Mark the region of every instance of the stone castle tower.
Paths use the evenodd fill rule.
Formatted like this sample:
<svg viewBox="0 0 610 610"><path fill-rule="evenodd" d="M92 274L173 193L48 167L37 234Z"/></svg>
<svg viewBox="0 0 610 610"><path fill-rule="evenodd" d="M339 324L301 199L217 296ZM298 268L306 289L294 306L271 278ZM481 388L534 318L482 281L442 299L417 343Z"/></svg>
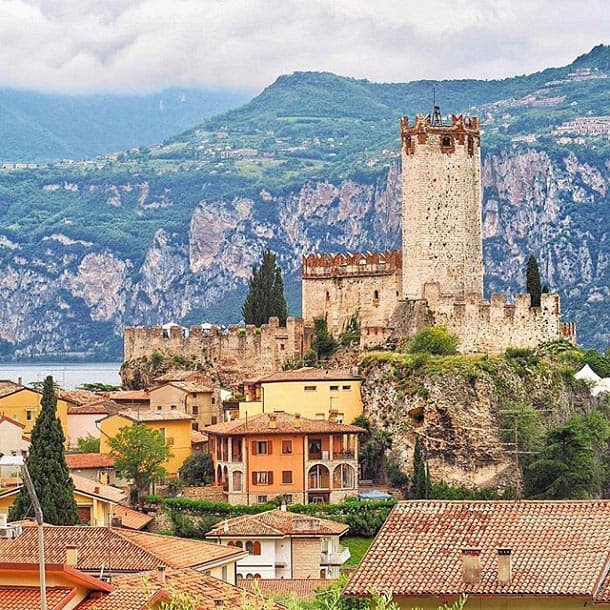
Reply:
<svg viewBox="0 0 610 610"><path fill-rule="evenodd" d="M403 298L423 299L425 284L439 283L441 297L451 297L458 302L475 296L481 299L483 295L482 217L480 131L478 119L452 115L449 124L443 122L439 109L435 107L434 115L417 115L412 125L406 116L401 121L402 157L402 213L403 259L402 280Z"/></svg>

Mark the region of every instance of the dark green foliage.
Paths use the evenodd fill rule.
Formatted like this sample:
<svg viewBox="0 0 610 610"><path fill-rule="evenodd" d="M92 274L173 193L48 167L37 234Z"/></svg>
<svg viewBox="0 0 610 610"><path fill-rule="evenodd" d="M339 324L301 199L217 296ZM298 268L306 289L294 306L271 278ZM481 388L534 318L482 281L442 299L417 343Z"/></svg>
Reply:
<svg viewBox="0 0 610 610"><path fill-rule="evenodd" d="M531 305L534 307L540 307L542 290L540 274L536 258L531 254L527 262L526 279L526 292L530 294L531 298Z"/></svg>
<svg viewBox="0 0 610 610"><path fill-rule="evenodd" d="M392 446L392 438L390 433L384 429L372 435L370 431L367 435L362 435L360 440L359 459L359 464L361 472L361 478L368 479L381 483L386 483L386 453Z"/></svg>
<svg viewBox="0 0 610 610"><path fill-rule="evenodd" d="M326 360L337 350L337 343L328 330L327 320L321 317L314 319L314 338L313 345L318 361Z"/></svg>
<svg viewBox="0 0 610 610"><path fill-rule="evenodd" d="M347 319L344 325L343 331L340 337L340 341L341 345L355 345L359 344L360 338L360 323L358 313L355 313Z"/></svg>
<svg viewBox="0 0 610 610"><path fill-rule="evenodd" d="M486 488L471 488L463 486L455 487L443 482L440 482L431 484L430 498L434 499L453 500L485 500L512 499L510 492L500 497L494 489Z"/></svg>
<svg viewBox="0 0 610 610"><path fill-rule="evenodd" d="M432 492L430 478L429 468L425 457L424 452L419 436L416 436L413 461L413 475L411 485L411 497L415 499L425 499L431 497Z"/></svg>
<svg viewBox="0 0 610 610"><path fill-rule="evenodd" d="M53 378L48 376L44 382L40 413L32 430L30 451L26 463L41 506L45 522L57 525L74 525L78 519L76 502L74 498L74 486L65 462L64 449L65 439L59 418L56 415L57 400ZM33 515L31 501L25 487L22 487L9 514L9 520L19 520Z"/></svg>
<svg viewBox="0 0 610 610"><path fill-rule="evenodd" d="M242 314L246 324L253 324L258 327L269 322L270 317L275 316L279 318L281 325L285 325L287 316L287 307L284 295L284 287L281 270L276 263L276 255L269 250L265 250L260 267L254 266L249 282L248 293L242 307Z"/></svg>
<svg viewBox="0 0 610 610"><path fill-rule="evenodd" d="M77 440L78 453L99 453L100 447L100 439L94 437L90 433L85 437L79 437Z"/></svg>
<svg viewBox="0 0 610 610"><path fill-rule="evenodd" d="M409 344L408 349L409 353L424 353L436 355L452 355L457 354L457 349L459 342L458 338L450 333L445 327L426 327L419 331Z"/></svg>
<svg viewBox="0 0 610 610"><path fill-rule="evenodd" d="M165 470L162 465L170 455L164 439L160 432L149 428L144 423L136 423L130 426L125 426L113 437L108 440L111 448L111 452L115 459L115 468L124 478L132 479L136 488L138 503L141 502L151 483L165 477Z"/></svg>
<svg viewBox="0 0 610 610"><path fill-rule="evenodd" d="M554 499L581 499L598 497L607 476L606 467L599 454L605 453L610 435L610 424L601 414L594 412L586 417L574 416L564 425L551 429L545 436L543 449L539 457L530 464L525 479L527 493L530 497Z"/></svg>
<svg viewBox="0 0 610 610"><path fill-rule="evenodd" d="M92 383L84 383L76 388L92 392L109 392L120 391L122 387L114 385L102 383L103 382L96 382Z"/></svg>
<svg viewBox="0 0 610 610"><path fill-rule="evenodd" d="M602 378L610 377L610 359L607 354L605 356L601 354L596 350L589 350L585 352L583 361L590 366L593 371Z"/></svg>
<svg viewBox="0 0 610 610"><path fill-rule="evenodd" d="M188 485L209 485L214 479L214 472L212 459L208 453L195 453L186 459L179 471L180 477L183 482Z"/></svg>
<svg viewBox="0 0 610 610"><path fill-rule="evenodd" d="M404 495L408 494L409 488L409 478L401 469L399 465L395 460L391 458L387 460L386 467L387 478L389 482L395 488L401 490Z"/></svg>

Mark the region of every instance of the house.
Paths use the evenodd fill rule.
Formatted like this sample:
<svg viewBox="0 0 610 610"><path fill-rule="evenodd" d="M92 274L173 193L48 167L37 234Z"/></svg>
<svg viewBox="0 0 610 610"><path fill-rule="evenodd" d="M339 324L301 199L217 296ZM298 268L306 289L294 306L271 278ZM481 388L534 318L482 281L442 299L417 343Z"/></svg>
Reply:
<svg viewBox="0 0 610 610"><path fill-rule="evenodd" d="M63 609L70 610L112 610L118 608L125 610L159 609L161 602L170 600L170 593L163 589L150 590L142 586L136 590L121 590L114 585L75 569L66 563L47 563L45 567L47 607L53 610ZM22 610L41 608L40 577L39 566L37 562L22 563L2 562L0 566L0 610ZM66 561L70 556L70 551L66 552Z"/></svg>
<svg viewBox="0 0 610 610"><path fill-rule="evenodd" d="M161 433L171 453L170 457L161 465L166 469L168 478L176 478L179 470L186 458L192 454L191 442L192 438L192 416L177 410L123 410L117 413L104 417L97 422L100 432L100 453L111 453L109 439L114 437L122 428L138 423L142 423L151 429Z"/></svg>
<svg viewBox="0 0 610 610"><path fill-rule="evenodd" d="M0 417L0 455L26 455L29 449L30 443L24 432L26 425L3 414ZM0 466L0 477L4 477L11 476L14 469L14 467Z"/></svg>
<svg viewBox="0 0 610 610"><path fill-rule="evenodd" d="M74 485L74 496L77 506L79 523L96 526L108 526L112 524L114 511L116 506L126 501L126 495L123 490L84 478L75 474L70 474ZM8 513L22 487L20 484L0 492L0 514Z"/></svg>
<svg viewBox="0 0 610 610"><path fill-rule="evenodd" d="M239 403L239 418L276 411L285 411L293 414L298 413L309 419L328 419L334 411L338 422L351 423L363 412L361 393L361 378L346 369L323 369L306 367L295 370L281 371L265 377L251 379L244 382L245 401Z"/></svg>
<svg viewBox="0 0 610 610"><path fill-rule="evenodd" d="M114 458L111 454L97 453L73 453L71 454L65 454L65 461L70 472L91 481L119 487L124 487L128 484L116 475L114 464Z"/></svg>
<svg viewBox="0 0 610 610"><path fill-rule="evenodd" d="M7 380L0 380L0 415L4 415L24 425L23 433L28 439L38 415L41 410L41 402L42 393L17 383ZM64 434L67 438L67 417L68 403L65 399L57 398L57 416L61 423Z"/></svg>
<svg viewBox="0 0 610 610"><path fill-rule="evenodd" d="M230 504L246 504L263 503L277 496L283 496L287 503L338 502L358 494L358 435L365 431L361 428L333 421L308 419L292 414L278 412L262 414L244 419L226 422L206 428L215 470L215 483L222 486Z"/></svg>
<svg viewBox="0 0 610 610"><path fill-rule="evenodd" d="M566 610L592 606L610 608L610 500L572 501L414 501L398 502L344 589L344 596L369 597L372 590L390 592L399 608L435 609L443 603L451 603L464 593L468 596L467 608L475 610L484 608L513 610L548 609Z"/></svg>
<svg viewBox="0 0 610 610"><path fill-rule="evenodd" d="M221 420L221 404L219 391L209 384L199 380L185 380L168 382L149 390L150 406L151 410L178 410L193 417L192 425L194 430L200 430L211 424L215 424Z"/></svg>
<svg viewBox="0 0 610 610"><path fill-rule="evenodd" d="M137 573L157 570L162 567L181 569L188 568L213 576L231 584L236 583L236 562L247 555L242 549L215 544L206 541L180 538L120 528L75 526L60 526L44 525L45 554L46 560L49 564L65 562L67 547L72 550L71 565L81 571L92 575ZM23 527L16 538L0 538L0 556L4 562L21 563L38 562L37 527Z"/></svg>
<svg viewBox="0 0 610 610"><path fill-rule="evenodd" d="M159 590L164 587L173 593L185 593L194 597L197 601L196 610L284 610L284 606L271 602L263 597L257 592L250 592L216 578L188 568L166 568L135 574L118 574L113 577L113 583L122 590L141 589L144 583L149 589Z"/></svg>
<svg viewBox="0 0 610 610"><path fill-rule="evenodd" d="M309 602L313 602L316 598L316 594L320 590L328 587L334 583L326 579L309 578L299 579L277 578L279 579L238 579L238 586L250 591L262 594L265 597L288 599L292 598Z"/></svg>
<svg viewBox="0 0 610 610"><path fill-rule="evenodd" d="M83 404L69 404L67 412L67 425L68 447L74 449L78 447L78 439L87 437L100 438L100 432L96 425L97 421L104 416L119 411L121 408L119 404L99 396L97 400Z"/></svg>
<svg viewBox="0 0 610 610"><path fill-rule="evenodd" d="M144 390L120 390L122 391L109 392L104 394L105 398L119 405L123 409L150 409L150 399L148 391Z"/></svg>
<svg viewBox="0 0 610 610"><path fill-rule="evenodd" d="M338 578L340 566L351 557L348 549L339 545L339 538L347 532L349 528L346 524L289 512L283 504L282 508L253 515L246 515L223 521L206 534L206 538L213 539L222 544L245 549L249 554L237 562L238 577L249 579L253 578L272 579L282 578L291 579L305 579Z"/></svg>

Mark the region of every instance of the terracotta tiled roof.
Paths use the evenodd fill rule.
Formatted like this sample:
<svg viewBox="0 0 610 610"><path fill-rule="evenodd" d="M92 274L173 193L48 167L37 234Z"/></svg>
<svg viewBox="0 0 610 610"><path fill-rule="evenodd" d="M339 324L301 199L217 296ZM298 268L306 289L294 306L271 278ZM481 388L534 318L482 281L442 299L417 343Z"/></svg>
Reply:
<svg viewBox="0 0 610 610"><path fill-rule="evenodd" d="M390 591L394 597L456 595L465 592L470 595L571 596L588 597L600 602L608 589L605 579L609 569L610 501L591 501L453 502L447 501L410 501L397 503L345 589L347 595L365 595L373 589ZM481 579L479 584L463 583L461 552L467 548L480 549ZM510 584L502 585L497 582L497 548L511 549L512 579Z"/></svg>
<svg viewBox="0 0 610 610"><path fill-rule="evenodd" d="M153 516L122 505L118 505L113 507L112 511L113 517L117 517L121 519L121 526L130 529L140 530L147 526L153 519Z"/></svg>
<svg viewBox="0 0 610 610"><path fill-rule="evenodd" d="M310 367L305 367L298 369L279 372L251 381L265 383L295 381L340 381L344 380L355 381L361 379L356 376L348 369L325 369Z"/></svg>
<svg viewBox="0 0 610 610"><path fill-rule="evenodd" d="M7 396L16 392L24 389L24 386L13 382L9 380L0 380L0 397Z"/></svg>
<svg viewBox="0 0 610 610"><path fill-rule="evenodd" d="M238 586L250 591L259 592L265 596L278 596L285 599L293 597L299 600L314 601L316 590L330 586L337 581L321 579L294 579L283 578L279 579L238 579Z"/></svg>
<svg viewBox="0 0 610 610"><path fill-rule="evenodd" d="M120 503L126 500L126 495L125 491L115 487L97 482L78 475L74 473L70 474L74 484L75 490L100 497L112 502Z"/></svg>
<svg viewBox="0 0 610 610"><path fill-rule="evenodd" d="M94 392L86 390L59 390L57 394L59 398L69 402L74 406L83 405L100 400L100 395Z"/></svg>
<svg viewBox="0 0 610 610"><path fill-rule="evenodd" d="M277 604L269 604L255 595L237 587L224 582L218 579L190 569L178 569L166 568L165 573L165 587L169 590L179 592L187 592L197 599L198 603L197 610L216 610L215 600L220 599L224 601L224 608L237 609L245 607L254 609L263 608L271 610L279 610L284 607ZM149 587L158 582L158 575L157 571L143 573L118 575L113 577L113 581L122 591L131 587L142 588L145 584Z"/></svg>
<svg viewBox="0 0 610 610"><path fill-rule="evenodd" d="M0 414L0 424L4 421L6 421L21 428L25 428L25 425L14 419L3 414Z"/></svg>
<svg viewBox="0 0 610 610"><path fill-rule="evenodd" d="M349 527L345 524L300 514L280 509L276 509L253 515L245 515L227 520L220 523L207 533L207 537L246 536L269 536L300 535L312 536L341 535L348 531Z"/></svg>
<svg viewBox="0 0 610 610"><path fill-rule="evenodd" d="M157 594L159 593L142 589L136 590L125 590L119 589L104 595L91 595L85 600L78 605L76 610L145 610L149 609L156 598L169 599L169 596L164 591L162 596Z"/></svg>
<svg viewBox="0 0 610 610"><path fill-rule="evenodd" d="M106 397L115 401L124 401L145 402L150 400L148 391L144 390L134 390L132 391L125 391L109 392Z"/></svg>
<svg viewBox="0 0 610 610"><path fill-rule="evenodd" d="M246 419L240 419L208 426L204 429L207 434L234 435L277 434L342 433L361 433L366 431L360 427L323 420L314 420L300 417L300 427L295 425L296 415L280 412L276 412L271 414L267 413L253 416ZM271 417L275 417L276 428L270 428Z"/></svg>
<svg viewBox="0 0 610 610"><path fill-rule="evenodd" d="M116 414L136 422L174 421L179 420L190 420L194 418L192 416L181 411L164 409L165 410L146 410L124 409Z"/></svg>
<svg viewBox="0 0 610 610"><path fill-rule="evenodd" d="M108 570L142 571L155 569L160 565L175 567L185 567L214 565L225 560L240 559L244 554L240 549L212 544L208 542L140 532L119 528L75 526L44 526L45 552L48 563L60 563L65 561L66 545L75 545L78 550L78 569L88 571L97 571L103 566ZM36 562L38 558L37 528L28 527L23 529L21 535L14 539L0 539L0 557L7 562Z"/></svg>
<svg viewBox="0 0 610 610"><path fill-rule="evenodd" d="M67 413L70 415L76 415L99 414L101 415L110 413L120 409L122 406L108 399L101 399L88 403L79 405L71 404L68 405Z"/></svg>
<svg viewBox="0 0 610 610"><path fill-rule="evenodd" d="M39 587L9 586L0 585L0 610L38 610L41 608L40 591ZM65 587L47 587L46 594L48 607L52 609L58 606L60 602L67 601L67 597L72 593L73 589Z"/></svg>
<svg viewBox="0 0 610 610"><path fill-rule="evenodd" d="M201 381L191 381L183 380L181 381L171 381L167 384L180 389L188 393L214 393L214 388L207 384Z"/></svg>
<svg viewBox="0 0 610 610"><path fill-rule="evenodd" d="M199 444L204 443L208 441L208 437L207 434L205 434L199 431L195 430L193 430L191 434L191 443L194 444Z"/></svg>
<svg viewBox="0 0 610 610"><path fill-rule="evenodd" d="M114 459L112 455L100 453L77 453L73 454L65 454L66 463L69 469L85 469L106 468L114 466Z"/></svg>

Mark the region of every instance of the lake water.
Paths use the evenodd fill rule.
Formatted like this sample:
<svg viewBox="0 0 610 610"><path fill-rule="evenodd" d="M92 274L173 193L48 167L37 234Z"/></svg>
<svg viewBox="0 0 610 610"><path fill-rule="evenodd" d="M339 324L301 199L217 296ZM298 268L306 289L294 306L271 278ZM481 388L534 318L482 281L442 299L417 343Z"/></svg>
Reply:
<svg viewBox="0 0 610 610"><path fill-rule="evenodd" d="M47 375L52 375L59 386L65 389L73 389L84 383L93 383L98 382L120 386L121 382L119 374L120 362L110 363L106 362L100 363L23 363L15 362L13 363L0 363L0 379L7 379L17 382L21 376L23 385L33 382L43 381Z"/></svg>

